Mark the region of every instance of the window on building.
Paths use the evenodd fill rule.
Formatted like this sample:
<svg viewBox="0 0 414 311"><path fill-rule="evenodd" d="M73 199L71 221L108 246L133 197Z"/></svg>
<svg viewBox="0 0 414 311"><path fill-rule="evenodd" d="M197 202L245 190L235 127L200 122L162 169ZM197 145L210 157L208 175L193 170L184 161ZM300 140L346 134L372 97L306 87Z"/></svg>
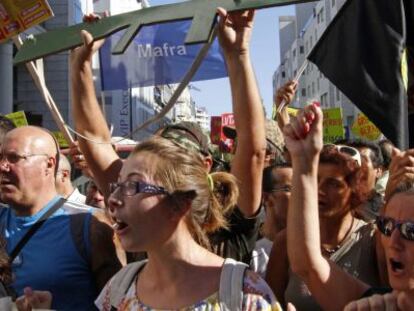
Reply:
<svg viewBox="0 0 414 311"><path fill-rule="evenodd" d="M336 3L336 2L337 1L333 0L330 2L332 3L332 7L334 7Z"/></svg>
<svg viewBox="0 0 414 311"><path fill-rule="evenodd" d="M294 75L292 76L296 77L297 73L297 70L294 70Z"/></svg>
<svg viewBox="0 0 414 311"><path fill-rule="evenodd" d="M318 29L315 29L315 41L316 43L318 39L317 30Z"/></svg>
<svg viewBox="0 0 414 311"><path fill-rule="evenodd" d="M296 49L293 49L292 53L293 57L296 57Z"/></svg>
<svg viewBox="0 0 414 311"><path fill-rule="evenodd" d="M320 11L321 19L320 17L322 23L323 21L324 23L324 8L322 7Z"/></svg>
<svg viewBox="0 0 414 311"><path fill-rule="evenodd" d="M83 14L84 16L82 9L81 1L79 0L75 0L73 3L74 20L73 21L74 24L81 23L83 19Z"/></svg>
<svg viewBox="0 0 414 311"><path fill-rule="evenodd" d="M336 100L339 101L340 101L340 92L338 88L336 88Z"/></svg>
<svg viewBox="0 0 414 311"><path fill-rule="evenodd" d="M301 91L301 95L302 97L306 97L306 88L302 88Z"/></svg>
<svg viewBox="0 0 414 311"><path fill-rule="evenodd" d="M300 47L300 54L304 54L304 47L302 44Z"/></svg>
<svg viewBox="0 0 414 311"><path fill-rule="evenodd" d="M285 71L282 71L282 75L281 73L283 79L284 77L285 79L286 73L285 75Z"/></svg>
<svg viewBox="0 0 414 311"><path fill-rule="evenodd" d="M354 122L354 116L347 116L346 120L347 124L345 124L349 127L353 127L352 126Z"/></svg>
<svg viewBox="0 0 414 311"><path fill-rule="evenodd" d="M313 38L314 37L310 36L310 47L314 46L313 45Z"/></svg>
<svg viewBox="0 0 414 311"><path fill-rule="evenodd" d="M321 79L317 78L317 89L318 93L320 89L320 80Z"/></svg>
<svg viewBox="0 0 414 311"><path fill-rule="evenodd" d="M307 88L307 93L309 97L311 93L310 86L310 84Z"/></svg>
<svg viewBox="0 0 414 311"><path fill-rule="evenodd" d="M325 93L321 95L321 104L324 108L325 107L328 105L328 95L329 94Z"/></svg>
<svg viewBox="0 0 414 311"><path fill-rule="evenodd" d="M315 93L315 84L316 83L312 82L312 95L316 94Z"/></svg>

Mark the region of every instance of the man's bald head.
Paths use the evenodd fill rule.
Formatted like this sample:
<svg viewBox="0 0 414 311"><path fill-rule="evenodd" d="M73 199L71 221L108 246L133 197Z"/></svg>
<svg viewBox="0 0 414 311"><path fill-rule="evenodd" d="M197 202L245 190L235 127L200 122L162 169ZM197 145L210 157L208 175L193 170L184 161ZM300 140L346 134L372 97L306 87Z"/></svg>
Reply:
<svg viewBox="0 0 414 311"><path fill-rule="evenodd" d="M11 205L19 215L32 215L46 205L56 194L55 181L59 156L59 149L55 139L50 132L39 127L29 126L17 128L7 133L1 147L2 161L0 161L0 192L1 200L6 203Z"/></svg>
<svg viewBox="0 0 414 311"><path fill-rule="evenodd" d="M60 158L59 162L58 171L68 171L70 177L71 171L71 165L68 159L64 154L60 154Z"/></svg>
<svg viewBox="0 0 414 311"><path fill-rule="evenodd" d="M32 126L25 126L14 129L7 133L5 138L6 140L10 139L14 139L25 140L29 144L32 149L32 152L43 152L52 155L56 154L58 150L54 139L51 133L47 130L40 127Z"/></svg>
<svg viewBox="0 0 414 311"><path fill-rule="evenodd" d="M69 161L65 155L61 154L60 155L60 159L55 183L57 192L64 197L67 198L73 193L74 189L71 183L71 165Z"/></svg>
<svg viewBox="0 0 414 311"><path fill-rule="evenodd" d="M22 126L14 129L7 133L4 139L4 143L12 140L16 141L19 146L25 150L19 150L29 154L46 154L50 157L53 157L55 160L55 167L54 169L56 174L59 165L60 153L58 144L52 133L46 129L40 127L34 126Z"/></svg>

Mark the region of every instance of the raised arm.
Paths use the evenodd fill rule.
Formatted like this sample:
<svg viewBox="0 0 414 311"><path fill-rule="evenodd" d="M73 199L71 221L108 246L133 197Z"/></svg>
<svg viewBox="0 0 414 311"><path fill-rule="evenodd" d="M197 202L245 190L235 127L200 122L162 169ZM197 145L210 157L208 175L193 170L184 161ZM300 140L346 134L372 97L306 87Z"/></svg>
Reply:
<svg viewBox="0 0 414 311"><path fill-rule="evenodd" d="M116 181L122 166L122 162L115 151L110 144L111 136L105 119L100 108L96 97L93 80L92 66L91 66L93 54L100 48L103 42L101 41L94 42L92 36L88 33L82 30L82 34L84 41L84 45L72 51L70 59L71 69L72 97L72 109L75 126L76 131L91 140L85 140L79 136L79 145L89 167L99 188L104 193L105 197L109 197L109 190L108 183ZM106 142L104 143L95 143L97 142Z"/></svg>
<svg viewBox="0 0 414 311"><path fill-rule="evenodd" d="M322 112L316 103L307 107L299 113L297 117L292 119L290 124L285 127L284 131L286 145L291 155L293 168L292 191L288 212L287 229L287 243L288 255L291 269L303 279L309 288L313 296L324 310L342 310L348 302L360 298L368 286L354 278L336 265L322 256L321 248L318 207L318 192L317 175L319 159L319 154L323 146L322 137Z"/></svg>
<svg viewBox="0 0 414 311"><path fill-rule="evenodd" d="M238 12L230 14L219 8L220 22L219 40L223 49L229 75L232 97L233 110L237 134L237 148L232 164L232 172L239 181L240 194L238 202L238 206L245 217L255 216L260 206L262 173L264 165L265 151L266 146L265 139L264 113L250 58L249 45L253 23L254 11Z"/></svg>

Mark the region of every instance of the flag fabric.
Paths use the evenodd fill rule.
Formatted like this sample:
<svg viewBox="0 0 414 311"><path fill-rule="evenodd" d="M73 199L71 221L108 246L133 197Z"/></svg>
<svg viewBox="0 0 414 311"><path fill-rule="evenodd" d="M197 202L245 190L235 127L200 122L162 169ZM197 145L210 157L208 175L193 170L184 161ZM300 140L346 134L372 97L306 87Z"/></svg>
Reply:
<svg viewBox="0 0 414 311"><path fill-rule="evenodd" d="M414 0L348 0L335 17L311 52L308 57L331 82L343 93L382 131L384 135L400 148L408 148L408 128L407 91L404 85L401 69L406 42L406 30L413 31L407 28L407 21L411 19L411 9L406 5Z"/></svg>
<svg viewBox="0 0 414 311"><path fill-rule="evenodd" d="M123 55L111 55L112 48L121 37L124 32L119 32L108 38L100 51L100 58L102 89L109 90L126 89L131 86L141 87L159 85L179 83L182 79L196 57L203 45L184 45L185 36L191 24L191 20L187 20L144 26ZM198 81L226 77L227 73L223 57L216 38L192 81Z"/></svg>

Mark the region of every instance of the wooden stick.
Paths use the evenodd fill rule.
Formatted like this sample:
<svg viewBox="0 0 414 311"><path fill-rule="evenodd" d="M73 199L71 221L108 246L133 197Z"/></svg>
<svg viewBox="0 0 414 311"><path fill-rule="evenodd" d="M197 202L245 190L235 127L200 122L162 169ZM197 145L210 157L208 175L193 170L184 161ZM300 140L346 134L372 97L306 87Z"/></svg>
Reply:
<svg viewBox="0 0 414 311"><path fill-rule="evenodd" d="M65 138L68 142L70 144L74 143L74 140L71 134L65 124L65 122L61 114L46 85L43 75L39 71L33 61L32 61L25 64L27 69L32 77L35 84L41 93L51 113L53 118L57 125L59 129L63 134ZM13 41L18 50L22 45L22 40L19 35L15 37L14 36Z"/></svg>

